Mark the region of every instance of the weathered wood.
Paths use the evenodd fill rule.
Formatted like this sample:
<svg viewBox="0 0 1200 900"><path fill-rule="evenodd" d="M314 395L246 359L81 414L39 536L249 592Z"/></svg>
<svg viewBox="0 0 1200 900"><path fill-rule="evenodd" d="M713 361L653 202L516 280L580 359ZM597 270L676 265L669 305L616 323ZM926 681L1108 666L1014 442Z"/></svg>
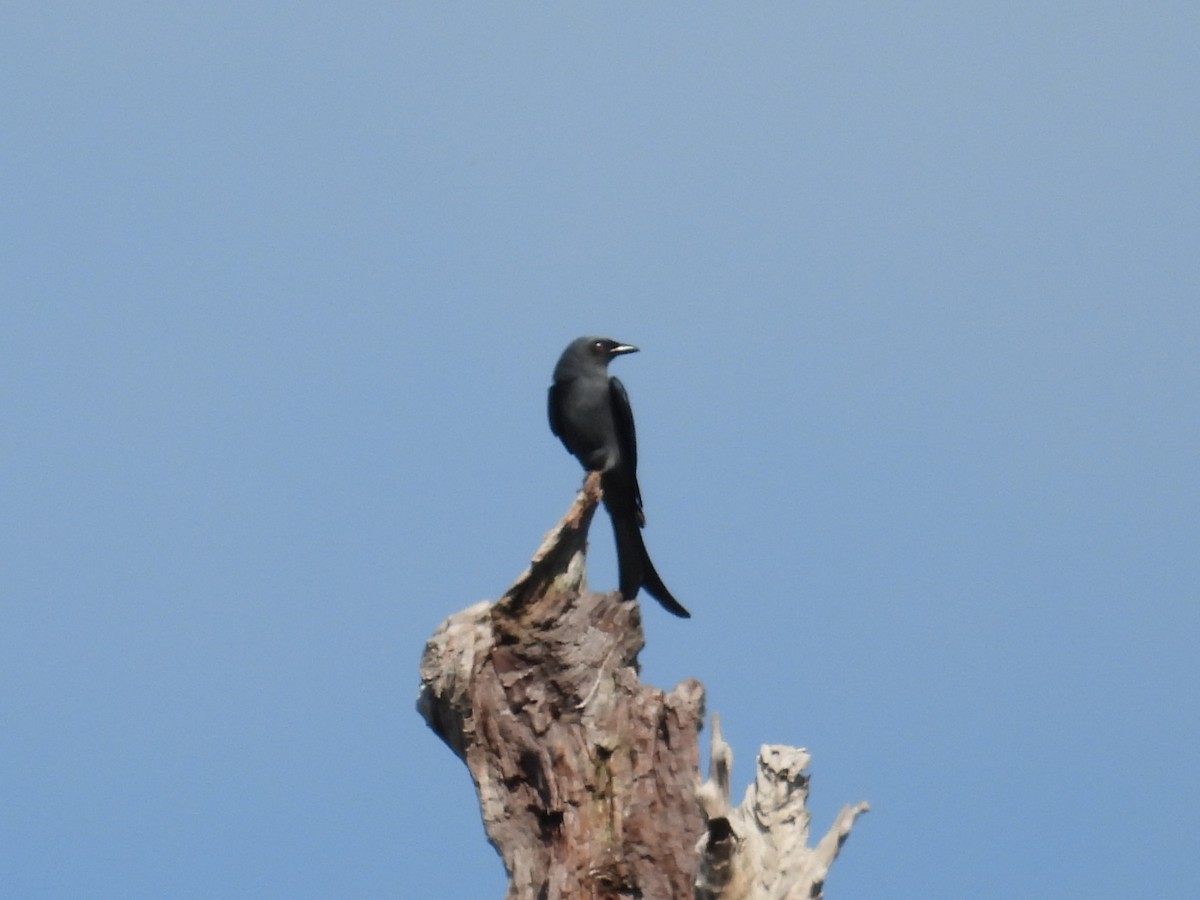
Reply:
<svg viewBox="0 0 1200 900"><path fill-rule="evenodd" d="M695 895L698 900L814 900L821 897L826 875L858 816L869 809L867 802L844 806L815 848L807 847L811 815L806 808L809 778L806 772L810 757L804 749L764 744L757 759L757 776L737 809L730 805L733 752L720 734L719 719L714 713L710 757L710 777L696 792L705 813L706 833L695 846L699 861Z"/></svg>
<svg viewBox="0 0 1200 900"><path fill-rule="evenodd" d="M803 808L807 780L799 774L808 756L777 747L766 765L761 760L754 807L729 808L728 771L732 755L714 734L714 773L724 771L723 787L715 780L700 786L698 736L704 715L704 687L688 679L669 692L640 684L637 657L645 642L637 602L625 601L618 593L593 593L586 590L585 553L588 528L600 499L599 476L591 474L563 519L544 540L529 567L496 603L481 602L446 619L425 646L418 708L430 726L465 761L477 788L484 825L510 876L507 900L556 900L556 898L817 897L821 876L837 852L823 841L814 852L803 847L808 813ZM779 885L781 879L803 879L816 893L730 893L731 885ZM778 808L780 839L753 831L743 809L769 814ZM755 866L769 866L777 874L751 878ZM844 822L843 839L857 811Z"/></svg>
<svg viewBox="0 0 1200 900"><path fill-rule="evenodd" d="M592 475L563 520L547 536L529 568L496 604L480 603L446 620L428 644L421 665L422 687L418 707L431 726L466 763L476 784L487 834L502 857L510 877L509 900L544 898L690 897L695 861L693 847L704 827L694 795L704 698L700 683L689 680L667 693L638 682L637 655L644 643L638 605L615 593L599 594L586 591L584 561L587 529L600 497L598 479Z"/></svg>

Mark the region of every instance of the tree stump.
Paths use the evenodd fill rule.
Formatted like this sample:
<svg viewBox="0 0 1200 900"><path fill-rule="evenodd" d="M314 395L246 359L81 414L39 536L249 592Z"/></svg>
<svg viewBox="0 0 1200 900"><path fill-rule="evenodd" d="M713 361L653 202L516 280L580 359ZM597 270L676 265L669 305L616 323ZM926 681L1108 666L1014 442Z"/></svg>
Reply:
<svg viewBox="0 0 1200 900"><path fill-rule="evenodd" d="M486 831L510 877L507 900L716 898L817 897L828 866L862 806L839 816L831 853L828 835L814 852L807 849L806 781L796 767L799 756L781 769L784 787L775 794L785 812L776 826L794 832L798 814L803 821L798 847L818 861L800 870L775 857L797 842L764 841L753 817L760 807L729 807L727 745L722 752L724 781L717 777L718 734L714 734L714 778L700 786L698 736L704 714L703 685L691 678L667 692L639 683L637 656L644 644L639 605L613 593L587 591L585 565L587 531L601 497L599 476L592 473L560 523L548 533L528 568L496 603L481 602L446 619L427 643L420 667L418 709L432 729L466 763L476 786ZM761 864L804 880L809 893L741 893L743 884L755 889L780 881L748 877Z"/></svg>

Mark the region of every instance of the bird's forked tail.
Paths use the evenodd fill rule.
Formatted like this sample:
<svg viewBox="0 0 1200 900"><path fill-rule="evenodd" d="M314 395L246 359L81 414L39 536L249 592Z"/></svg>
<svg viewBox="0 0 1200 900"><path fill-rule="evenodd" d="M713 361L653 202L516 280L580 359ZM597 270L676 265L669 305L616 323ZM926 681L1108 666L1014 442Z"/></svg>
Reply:
<svg viewBox="0 0 1200 900"><path fill-rule="evenodd" d="M641 587L668 612L682 618L690 618L690 613L672 596L655 569L646 549L639 524L635 516L613 515L610 507L617 552L621 594L627 599L633 600Z"/></svg>

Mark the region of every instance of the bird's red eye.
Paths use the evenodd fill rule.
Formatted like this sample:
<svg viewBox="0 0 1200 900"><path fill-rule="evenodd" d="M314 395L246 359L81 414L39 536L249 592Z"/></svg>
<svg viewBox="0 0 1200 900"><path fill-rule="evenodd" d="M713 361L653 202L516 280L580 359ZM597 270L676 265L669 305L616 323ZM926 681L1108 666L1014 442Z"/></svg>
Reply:
<svg viewBox="0 0 1200 900"><path fill-rule="evenodd" d="M605 345L603 341L595 341L593 344L593 349L599 352L603 352L605 349Z"/></svg>

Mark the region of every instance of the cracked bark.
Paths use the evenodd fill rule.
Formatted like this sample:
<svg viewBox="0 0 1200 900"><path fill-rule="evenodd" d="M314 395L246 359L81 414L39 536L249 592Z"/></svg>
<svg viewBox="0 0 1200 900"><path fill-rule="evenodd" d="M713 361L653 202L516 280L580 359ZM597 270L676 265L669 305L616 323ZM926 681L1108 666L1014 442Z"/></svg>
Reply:
<svg viewBox="0 0 1200 900"><path fill-rule="evenodd" d="M427 643L420 667L418 709L432 729L465 762L476 785L485 828L510 877L507 900L554 900L558 898L782 898L819 896L824 874L858 811L838 817L831 852L828 834L814 851L805 847L807 778L800 774L808 756L797 750L767 770L779 776L771 781L760 758L758 782L748 793L764 799L764 807L729 807L728 771L731 755L714 730L713 779L700 786L698 736L704 714L704 687L691 678L668 692L639 683L637 656L644 643L639 606L615 593L588 592L584 562L588 529L600 498L599 477L592 473L560 523L547 534L529 567L496 603L481 602L446 619ZM766 830L747 818L765 810L781 813ZM808 893L777 892L781 880L800 889L802 880ZM747 877L765 864L779 877ZM724 782L718 778L718 757L724 761Z"/></svg>

